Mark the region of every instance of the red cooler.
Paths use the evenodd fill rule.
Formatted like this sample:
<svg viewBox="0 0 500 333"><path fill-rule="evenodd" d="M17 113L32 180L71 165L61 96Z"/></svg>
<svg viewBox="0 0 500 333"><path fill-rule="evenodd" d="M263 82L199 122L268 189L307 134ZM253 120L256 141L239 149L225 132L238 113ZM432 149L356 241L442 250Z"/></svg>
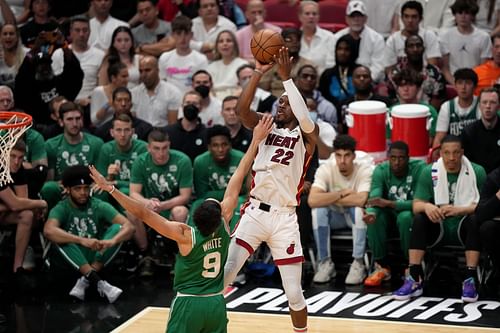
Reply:
<svg viewBox="0 0 500 333"><path fill-rule="evenodd" d="M391 135L391 141L403 141L407 143L409 147L409 153L411 157L425 159L428 153L429 149L430 112L427 106L419 104L404 104L393 107L391 111L391 118L390 122L392 130Z"/></svg>
<svg viewBox="0 0 500 333"><path fill-rule="evenodd" d="M386 156L386 145L385 128L387 107L385 103L378 101L360 101L350 103L347 110L346 121L349 128L348 133L357 140L357 149L369 153L374 159L377 162L384 160Z"/></svg>

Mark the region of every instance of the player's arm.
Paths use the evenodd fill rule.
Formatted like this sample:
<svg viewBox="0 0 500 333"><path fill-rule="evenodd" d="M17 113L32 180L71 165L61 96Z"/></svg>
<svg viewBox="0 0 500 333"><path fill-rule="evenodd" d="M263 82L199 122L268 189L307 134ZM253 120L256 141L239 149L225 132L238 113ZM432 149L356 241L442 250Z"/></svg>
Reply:
<svg viewBox="0 0 500 333"><path fill-rule="evenodd" d="M43 200L35 200L29 199L25 197L19 197L13 192L11 188L8 187L0 191L0 201L7 206L10 210L15 211L27 210L28 209L47 208L47 203Z"/></svg>
<svg viewBox="0 0 500 333"><path fill-rule="evenodd" d="M231 177L225 192L223 201L222 202L222 212L225 221L229 222L231 220L234 210L238 204L239 195L243 183L250 170L258 150L259 143L266 138L273 128L273 119L271 115L264 115L262 119L260 119L256 127L254 128L252 140L245 154L241 160L235 172Z"/></svg>
<svg viewBox="0 0 500 333"><path fill-rule="evenodd" d="M107 192L126 210L136 217L141 220L162 235L179 243L191 242L191 228L185 224L168 220L151 210L145 207L144 203L126 195L121 192L112 185L108 184L104 177L92 166L90 166L91 176L97 186L101 189Z"/></svg>

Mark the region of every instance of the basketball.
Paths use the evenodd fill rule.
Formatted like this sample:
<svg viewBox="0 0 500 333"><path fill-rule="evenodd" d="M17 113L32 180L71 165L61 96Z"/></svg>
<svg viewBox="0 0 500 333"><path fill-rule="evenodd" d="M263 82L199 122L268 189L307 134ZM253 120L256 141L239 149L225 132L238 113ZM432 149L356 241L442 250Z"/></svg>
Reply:
<svg viewBox="0 0 500 333"><path fill-rule="evenodd" d="M250 45L251 50L253 55L255 59L261 63L265 64L269 63L273 61L273 56L278 54L279 49L284 46L284 41L280 33L269 29L260 30L253 35Z"/></svg>

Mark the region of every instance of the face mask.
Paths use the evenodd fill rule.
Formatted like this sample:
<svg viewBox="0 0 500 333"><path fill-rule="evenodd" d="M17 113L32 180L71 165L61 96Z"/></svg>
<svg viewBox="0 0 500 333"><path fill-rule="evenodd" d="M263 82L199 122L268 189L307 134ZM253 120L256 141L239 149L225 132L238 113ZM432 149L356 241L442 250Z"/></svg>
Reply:
<svg viewBox="0 0 500 333"><path fill-rule="evenodd" d="M311 111L313 112L309 112L309 115L312 121L315 123L317 122L318 115L316 111Z"/></svg>
<svg viewBox="0 0 500 333"><path fill-rule="evenodd" d="M196 91L200 94L202 98L207 98L209 94L210 90L209 86L201 85L195 88L195 92Z"/></svg>
<svg viewBox="0 0 500 333"><path fill-rule="evenodd" d="M192 121L198 118L199 110L195 105L190 104L185 106L184 106L183 110L184 116L188 121Z"/></svg>

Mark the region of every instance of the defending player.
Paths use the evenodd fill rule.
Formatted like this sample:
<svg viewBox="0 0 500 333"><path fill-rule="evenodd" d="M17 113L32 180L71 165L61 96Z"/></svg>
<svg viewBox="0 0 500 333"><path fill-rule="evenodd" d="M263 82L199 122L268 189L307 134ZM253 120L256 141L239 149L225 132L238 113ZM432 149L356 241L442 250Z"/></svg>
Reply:
<svg viewBox="0 0 500 333"><path fill-rule="evenodd" d="M208 332L221 333L227 331L227 320L225 302L222 294L223 288L223 272L222 268L226 260L230 240L228 224L221 225L221 221L230 221L234 210L238 203L238 197L244 178L248 174L260 142L270 133L273 125L272 118L268 116L261 120L255 128L252 143L229 182L222 203L212 199L207 199L194 213L194 220L195 226L191 227L183 223L169 221L151 210L147 209L142 203L123 194L112 185L108 184L104 178L94 167L90 167L91 175L97 186L111 195L128 211L139 218L162 235L176 241L179 247L179 253L176 260L175 268L174 289L177 293L172 303L167 329L171 333L185 333Z"/></svg>
<svg viewBox="0 0 500 333"><path fill-rule="evenodd" d="M245 261L264 240L270 247L274 262L279 268L288 302L295 332L307 332L307 309L301 286L301 278L303 257L296 211L306 172L316 145L319 129L311 119L304 99L290 78L290 73L292 65L287 48L281 48L275 61L278 65L277 72L282 80L286 92L280 97L276 115L274 119L276 126L264 141L260 143L253 168L254 177L249 202L245 208L229 250L229 256L225 269L225 286L232 282ZM257 61L255 71L241 94L237 110L244 126L248 128L256 127L262 115L250 110L250 106L257 86L262 75L272 68L273 64L262 64Z"/></svg>

